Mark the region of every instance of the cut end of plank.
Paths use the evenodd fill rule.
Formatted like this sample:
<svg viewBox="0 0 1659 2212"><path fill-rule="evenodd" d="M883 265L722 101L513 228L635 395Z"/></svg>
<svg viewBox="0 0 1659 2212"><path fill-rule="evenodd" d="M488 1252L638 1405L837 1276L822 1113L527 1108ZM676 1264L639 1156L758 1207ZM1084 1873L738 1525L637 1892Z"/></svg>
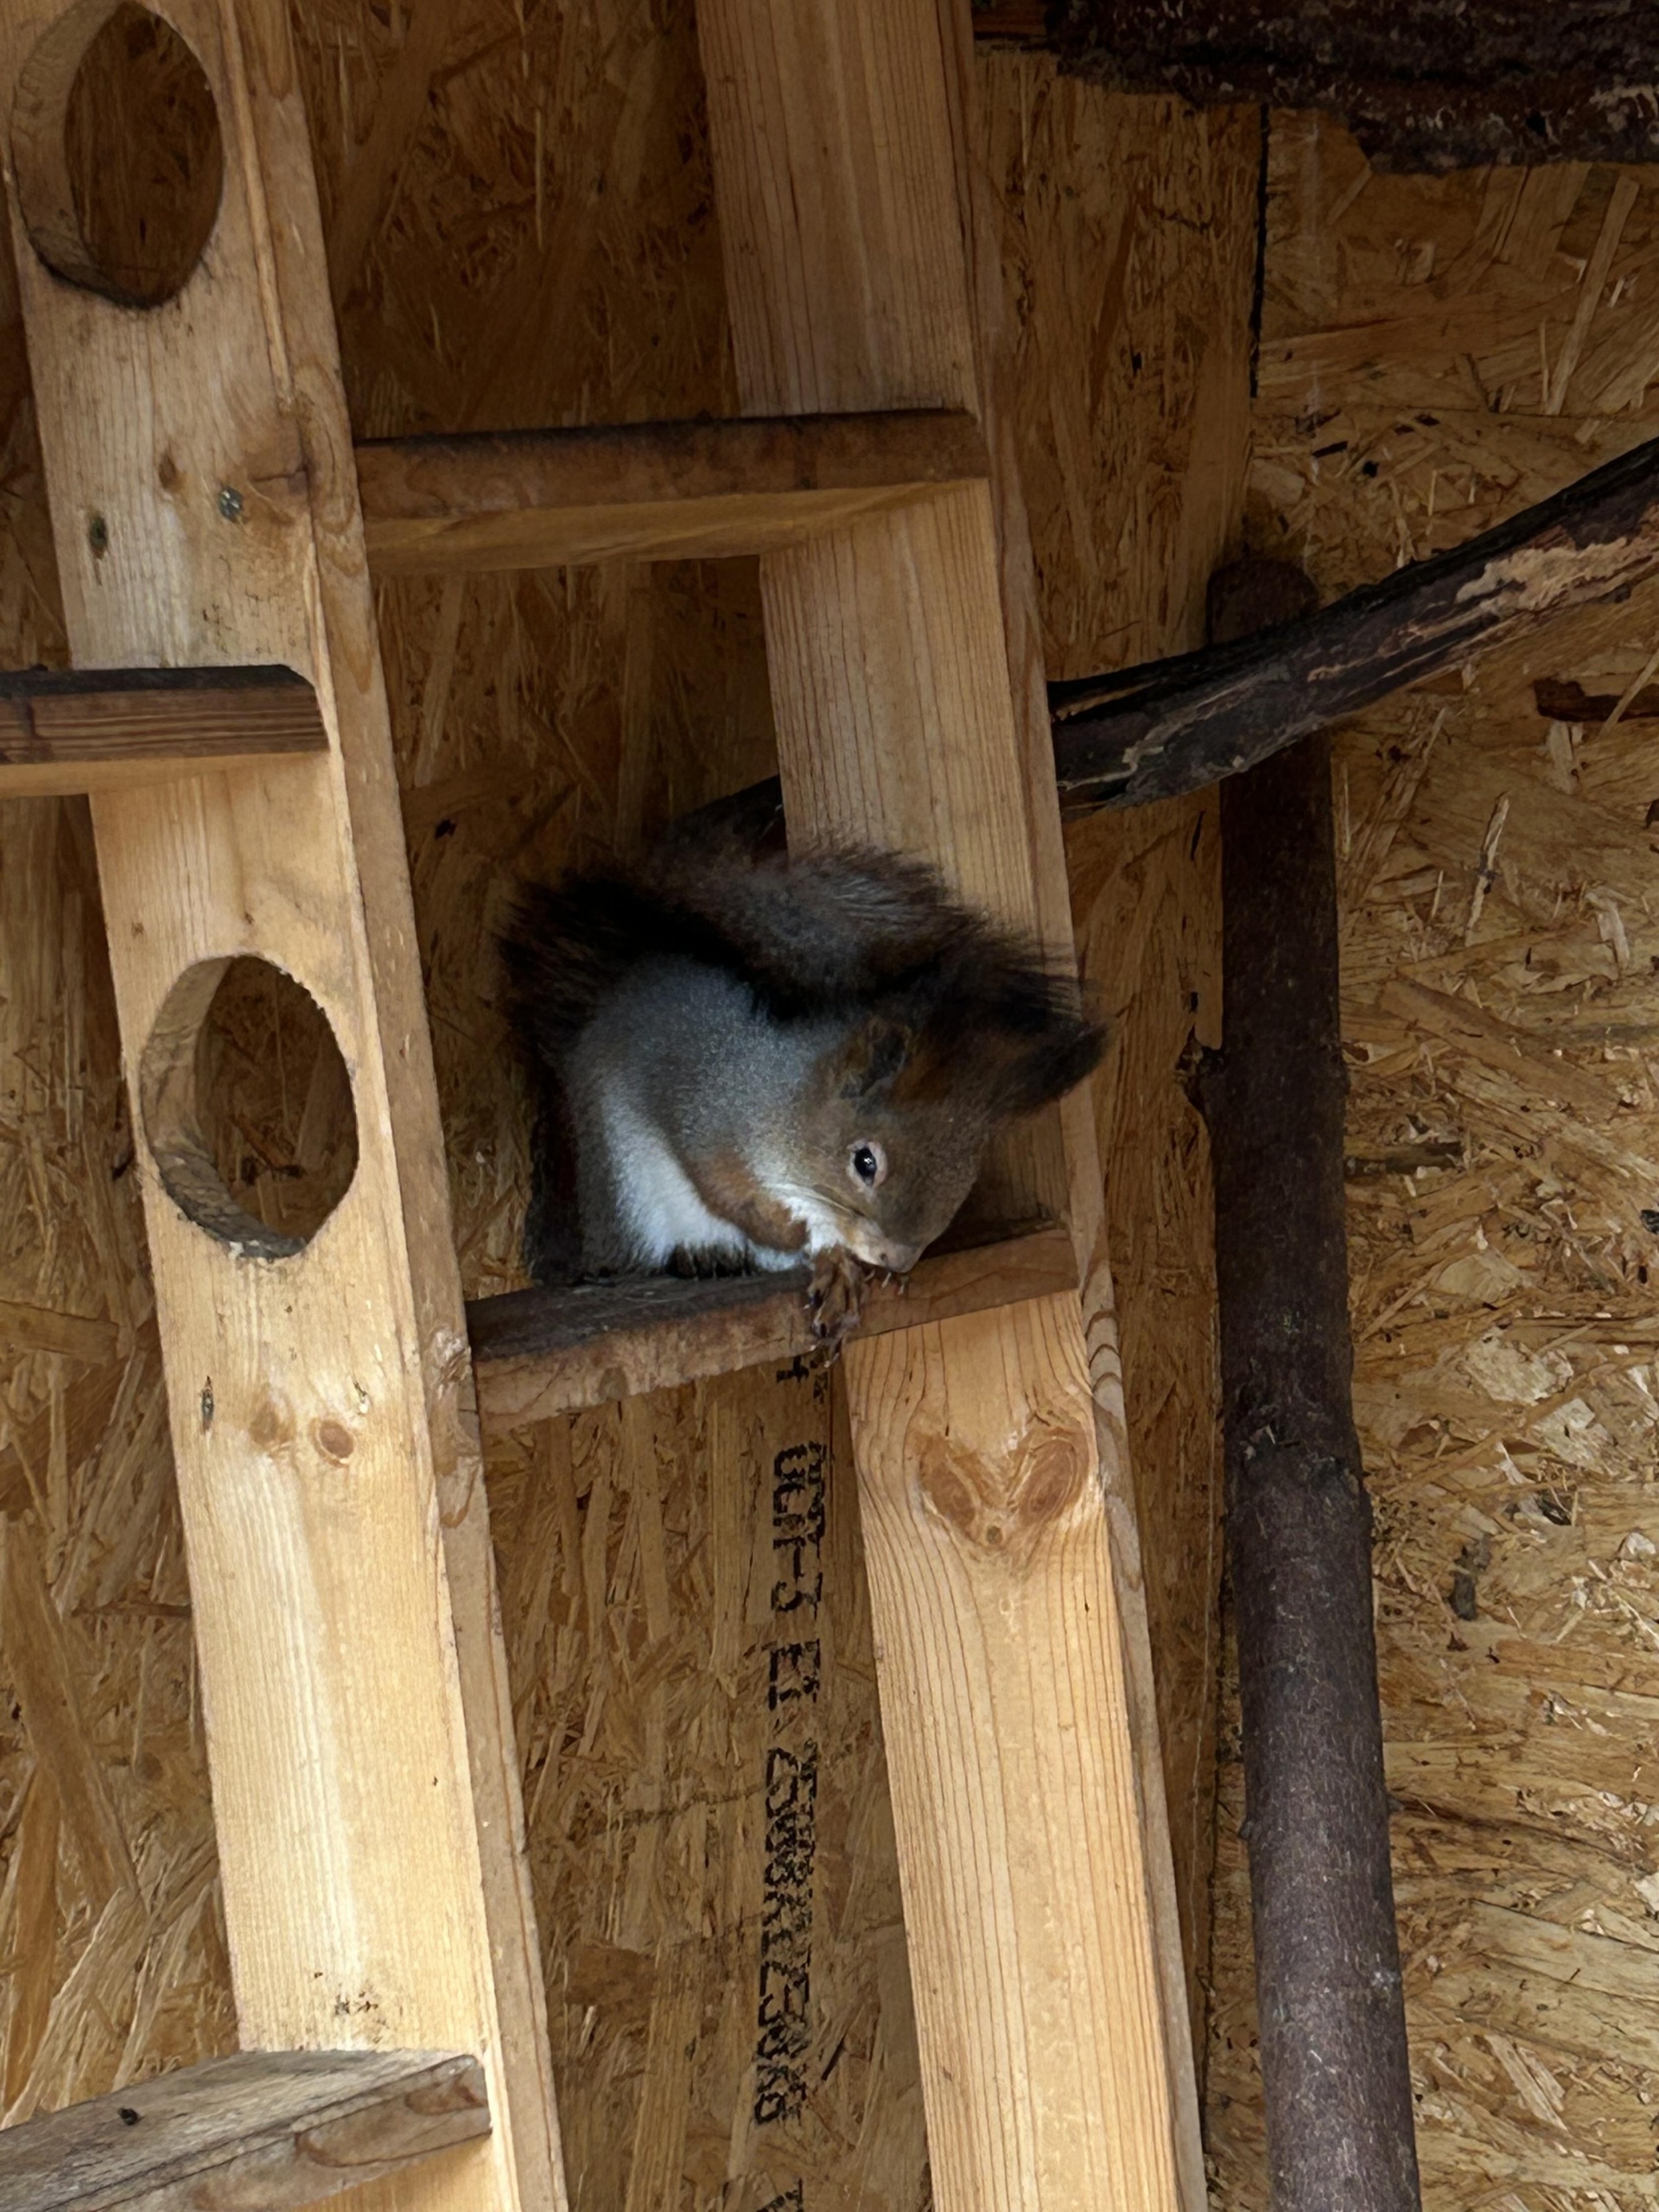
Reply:
<svg viewBox="0 0 1659 2212"><path fill-rule="evenodd" d="M0 2212L183 2212L200 2205L234 2205L238 2212L281 2212L327 2199L489 2133L491 2124L483 2069L467 2053L350 2051L244 2052L156 2078L0 2131Z"/></svg>
<svg viewBox="0 0 1659 2212"><path fill-rule="evenodd" d="M314 685L288 666L263 665L215 668L34 671L0 675L0 797L42 797L117 791L232 769L244 770L327 752L328 740Z"/></svg>

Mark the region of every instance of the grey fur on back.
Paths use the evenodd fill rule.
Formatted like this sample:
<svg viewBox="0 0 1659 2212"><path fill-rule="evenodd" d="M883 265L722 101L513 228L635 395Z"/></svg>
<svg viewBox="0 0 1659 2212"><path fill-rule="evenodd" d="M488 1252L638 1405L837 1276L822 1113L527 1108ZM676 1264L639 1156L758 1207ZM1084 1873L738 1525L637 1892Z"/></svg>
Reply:
<svg viewBox="0 0 1659 2212"><path fill-rule="evenodd" d="M758 858L736 840L717 837L696 845L671 840L638 870L599 873L524 891L503 944L514 1008L527 1044L555 1066L623 975L644 960L680 957L734 976L775 1018L790 1020L836 1014L881 1014L912 1035L917 1081L930 1069L935 1086L975 1084L992 1116L1024 1113L1062 1095L1097 1063L1104 1033L1083 1009L1071 977L1051 966L1034 944L952 899L931 869L898 855L851 849L818 849L790 858Z"/></svg>

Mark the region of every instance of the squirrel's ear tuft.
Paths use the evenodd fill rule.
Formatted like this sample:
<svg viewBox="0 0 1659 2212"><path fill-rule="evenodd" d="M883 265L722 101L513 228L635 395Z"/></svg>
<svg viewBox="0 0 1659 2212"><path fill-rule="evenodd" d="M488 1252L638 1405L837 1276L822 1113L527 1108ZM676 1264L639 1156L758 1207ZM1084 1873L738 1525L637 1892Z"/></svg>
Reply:
<svg viewBox="0 0 1659 2212"><path fill-rule="evenodd" d="M1022 1039L1009 1054L1002 1071L1001 1111L1016 1115L1030 1113L1062 1097L1096 1070L1104 1054L1109 1035L1105 1026L1080 1011L1057 1009L1044 1032L1034 1039Z"/></svg>
<svg viewBox="0 0 1659 2212"><path fill-rule="evenodd" d="M899 1024L880 1017L873 1017L855 1027L838 1052L836 1071L840 1096L850 1100L862 1099L893 1080L908 1058L913 1041L911 1033Z"/></svg>
<svg viewBox="0 0 1659 2212"><path fill-rule="evenodd" d="M906 1063L900 1089L916 1100L975 1095L993 1121L1028 1116L1063 1096L1093 1071L1104 1054L1107 1031L1077 1003L1072 988L1061 981L1053 984L1045 1007L1028 1001L1017 1009L1017 1020L1005 1008L983 1012L965 1035L934 1033L939 1024L924 1031ZM972 1058L964 1059L964 1043L969 1045Z"/></svg>

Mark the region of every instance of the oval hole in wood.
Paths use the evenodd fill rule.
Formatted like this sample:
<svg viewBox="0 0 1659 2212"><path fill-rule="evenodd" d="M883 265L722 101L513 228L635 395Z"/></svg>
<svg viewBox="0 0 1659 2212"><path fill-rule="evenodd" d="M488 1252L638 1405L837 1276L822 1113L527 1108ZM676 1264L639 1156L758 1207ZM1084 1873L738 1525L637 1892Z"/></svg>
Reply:
<svg viewBox="0 0 1659 2212"><path fill-rule="evenodd" d="M167 996L141 1058L139 1090L144 1132L165 1189L188 1218L246 1255L269 1259L290 1256L304 1248L344 1197L357 1167L358 1133L349 1077L333 1031L320 1006L295 979L266 960L245 956L200 962L181 976Z"/></svg>
<svg viewBox="0 0 1659 2212"><path fill-rule="evenodd" d="M203 67L186 41L162 17L127 0L78 0L40 40L20 73L11 119L13 156L24 227L42 262L61 277L127 306L153 308L177 295L197 266L217 220L224 176L223 149L216 104Z"/></svg>

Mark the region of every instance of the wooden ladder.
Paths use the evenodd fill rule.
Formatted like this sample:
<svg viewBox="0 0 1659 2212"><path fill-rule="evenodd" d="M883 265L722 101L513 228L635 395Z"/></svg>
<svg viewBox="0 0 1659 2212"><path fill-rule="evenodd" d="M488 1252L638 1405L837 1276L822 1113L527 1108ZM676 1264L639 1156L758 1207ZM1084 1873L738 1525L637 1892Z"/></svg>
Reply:
<svg viewBox="0 0 1659 2212"><path fill-rule="evenodd" d="M799 1291L776 1282L526 1294L463 1310L369 576L386 572L759 552L785 804L795 835L852 836L926 855L966 897L1068 949L1071 939L1027 541L998 385L996 245L965 156L970 53L966 0L699 0L742 421L351 446L308 143L283 7L273 0L166 0L213 88L224 146L224 194L201 263L173 301L139 309L89 289L62 146L68 86L113 0L0 0L0 97L22 298L74 672L0 683L0 793L89 791L144 1194L188 1556L242 2056L29 2123L0 2143L0 2208L187 2203L296 2204L387 2174L398 2207L554 2208L565 2202L468 1352L488 1417L518 1421L801 1348ZM845 1357L938 2203L947 2212L1200 2212L1204 2188L1138 1584L1092 1122L1079 1099L1005 1143L986 1179L1006 1236L925 1262L908 1301L879 1304ZM323 1009L350 1071L359 1157L347 1194L302 1249L270 1257L218 1208L188 1109L194 1039L225 966L240 954L275 962Z"/></svg>

